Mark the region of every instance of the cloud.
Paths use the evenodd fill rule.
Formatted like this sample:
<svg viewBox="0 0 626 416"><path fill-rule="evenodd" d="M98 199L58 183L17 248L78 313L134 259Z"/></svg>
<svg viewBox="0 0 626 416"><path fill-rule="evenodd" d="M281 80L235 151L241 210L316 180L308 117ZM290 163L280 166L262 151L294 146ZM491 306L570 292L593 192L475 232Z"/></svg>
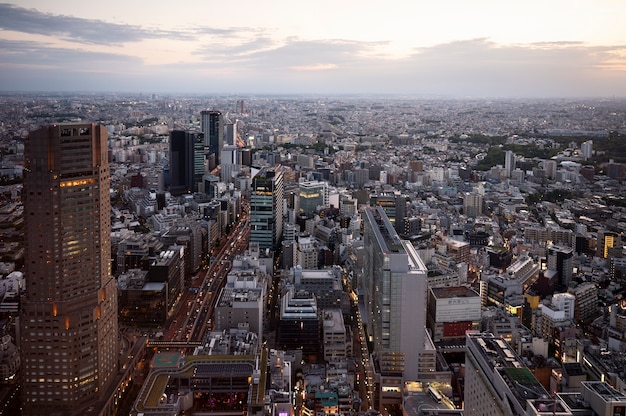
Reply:
<svg viewBox="0 0 626 416"><path fill-rule="evenodd" d="M296 38L288 38L278 46L272 49L250 54L248 64L256 68L291 68L315 66L321 63L341 68L347 68L371 61L366 55L379 46L380 42L366 42L334 39L326 40L303 40Z"/></svg>
<svg viewBox="0 0 626 416"><path fill-rule="evenodd" d="M525 45L499 45L486 39L476 39L449 43L419 50L405 62L403 70L416 76L416 85L421 84L430 89L443 88L464 92L474 95L481 91L492 96L554 96L611 95L615 94L626 95L626 72L620 71L609 73L603 70L603 66L616 57L620 50L625 50L624 46L589 46L575 42L559 42Z"/></svg>
<svg viewBox="0 0 626 416"><path fill-rule="evenodd" d="M486 38L465 40L416 49L408 56L392 59L384 57L385 42L365 42L335 39L319 40L304 40L297 38L273 39L258 30L259 37L248 39L245 28L238 28L231 33L238 34L227 42L209 42L199 45L195 52L201 62L179 62L166 65L148 65L141 59L123 54L89 51L88 47L71 49L40 42L0 40L0 90L68 90L169 92L176 93L298 93L343 94L365 93L388 94L442 95L453 97L539 97L626 96L626 47L622 45L589 46L579 42L545 42L537 44L500 45Z"/></svg>
<svg viewBox="0 0 626 416"><path fill-rule="evenodd" d="M92 51L78 48L74 49L56 47L45 43L30 41L24 41L4 40L0 39L0 62L3 62L3 66L8 67L15 65L35 65L39 64L49 67L54 67L62 71L79 72L84 69L97 67L104 65L116 65L141 64L141 60L137 58L123 54Z"/></svg>
<svg viewBox="0 0 626 416"><path fill-rule="evenodd" d="M264 51L270 50L276 47L276 41L264 35L255 37L253 40L241 39L233 39L229 37L230 42L216 42L212 41L204 43L195 50L194 54L209 62L214 62L216 59L233 62L240 62L242 57L247 57L255 53L260 53ZM236 32L240 34L241 32Z"/></svg>
<svg viewBox="0 0 626 416"><path fill-rule="evenodd" d="M101 20L77 18L76 17L43 13L34 9L28 9L9 4L3 3L0 6L0 29L32 34L60 36L72 41L88 44L99 44L103 45L116 44L166 37L174 39L192 39L189 35L183 32L175 31L167 31L155 29L146 29L138 26L105 22Z"/></svg>
<svg viewBox="0 0 626 416"><path fill-rule="evenodd" d="M298 71L322 71L334 69L338 68L337 65L333 64L315 64L317 65L297 66L293 66L289 68Z"/></svg>

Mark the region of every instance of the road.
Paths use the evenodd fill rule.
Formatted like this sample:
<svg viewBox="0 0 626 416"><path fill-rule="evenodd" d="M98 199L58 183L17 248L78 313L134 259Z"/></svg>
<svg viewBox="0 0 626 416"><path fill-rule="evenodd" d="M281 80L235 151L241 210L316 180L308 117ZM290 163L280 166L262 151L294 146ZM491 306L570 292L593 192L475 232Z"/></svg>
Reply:
<svg viewBox="0 0 626 416"><path fill-rule="evenodd" d="M245 252L248 246L250 230L245 210L239 221L214 255L207 258L208 266L206 270L202 270L194 277L190 288L186 289L181 297L179 307L168 328L164 333L164 341L200 341L207 330L211 330L210 321L212 325L213 312L217 298L226 281L226 277L232 266L232 261L234 257Z"/></svg>

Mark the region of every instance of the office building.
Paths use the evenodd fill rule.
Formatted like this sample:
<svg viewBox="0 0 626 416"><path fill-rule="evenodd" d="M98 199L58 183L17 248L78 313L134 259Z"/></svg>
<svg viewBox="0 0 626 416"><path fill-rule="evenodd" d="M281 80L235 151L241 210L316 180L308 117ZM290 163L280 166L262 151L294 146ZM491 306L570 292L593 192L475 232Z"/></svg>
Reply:
<svg viewBox="0 0 626 416"><path fill-rule="evenodd" d="M585 282L572 287L568 288L568 293L575 295L574 316L577 323L589 322L597 317L601 311L598 305L598 288L593 282Z"/></svg>
<svg viewBox="0 0 626 416"><path fill-rule="evenodd" d="M514 170L515 170L515 165L516 159L515 155L512 151L508 150L505 153L505 173L507 178L511 178Z"/></svg>
<svg viewBox="0 0 626 416"><path fill-rule="evenodd" d="M463 204L464 214L469 217L477 217L482 215L483 196L479 193L475 191L469 193L465 193L463 200Z"/></svg>
<svg viewBox="0 0 626 416"><path fill-rule="evenodd" d="M589 140L584 142L581 145L581 151L583 158L583 160L590 160L593 154L593 140Z"/></svg>
<svg viewBox="0 0 626 416"><path fill-rule="evenodd" d="M429 292L427 322L428 327L431 331L433 341L464 339L467 331L478 330L480 325L481 315L481 302L480 295L472 290L462 286L448 287L430 288Z"/></svg>
<svg viewBox="0 0 626 416"><path fill-rule="evenodd" d="M221 151L224 145L224 125L223 116L220 111L210 110L203 110L201 113L201 123L202 133L204 133L204 145L208 147L209 154L214 156L216 165L221 164ZM214 168L210 165L210 169Z"/></svg>
<svg viewBox="0 0 626 416"><path fill-rule="evenodd" d="M203 176L208 173L208 161L205 155L208 153L208 149L204 144L204 135L201 133L190 133L193 144L193 159L194 163L193 180L193 187L194 191L205 192L203 188Z"/></svg>
<svg viewBox="0 0 626 416"><path fill-rule="evenodd" d="M447 254L457 263L469 263L470 257L470 245L468 242L455 240L450 238L445 240Z"/></svg>
<svg viewBox="0 0 626 416"><path fill-rule="evenodd" d="M494 416L509 415L514 416L537 415L556 415L563 416L572 414L561 400L552 398L515 352L504 340L487 333L467 333L466 343L464 408L466 416Z"/></svg>
<svg viewBox="0 0 626 416"><path fill-rule="evenodd" d="M148 279L148 271L137 269L131 269L118 277L119 304L119 319L121 323L131 326L148 327L163 327L166 323L168 309L167 304L167 286L165 282L150 282Z"/></svg>
<svg viewBox="0 0 626 416"><path fill-rule="evenodd" d="M373 342L374 370L377 374L378 404L393 403L400 399L404 381L427 380L435 368L435 351L432 342L425 329L426 321L426 313L427 269L411 243L400 239L384 211L382 207L369 207L364 210L364 272L360 291L363 295L366 312L364 318Z"/></svg>
<svg viewBox="0 0 626 416"><path fill-rule="evenodd" d="M524 302L524 293L522 283L518 280L507 275L484 275L481 281L481 296L483 299L483 305L488 306L496 306L504 308L508 312L519 315Z"/></svg>
<svg viewBox="0 0 626 416"><path fill-rule="evenodd" d="M25 146L24 193L26 293L21 306L20 323L20 348L22 356L21 384L23 415L83 415L100 400L106 400L118 371L119 357L116 283L111 274L110 209L106 127L93 124L55 124L31 132Z"/></svg>
<svg viewBox="0 0 626 416"><path fill-rule="evenodd" d="M261 249L275 249L281 242L283 226L283 170L282 165L270 168L264 168L253 178L252 182L250 200L250 241L258 243Z"/></svg>
<svg viewBox="0 0 626 416"><path fill-rule="evenodd" d="M558 275L558 280L560 288L567 288L571 281L573 273L573 249L570 247L551 245L547 247L547 268L550 270L555 270Z"/></svg>
<svg viewBox="0 0 626 416"><path fill-rule="evenodd" d="M541 316L539 323L535 329L535 333L547 340L552 340L554 336L554 329L558 327L564 327L569 326L573 323L575 308L575 296L569 293L557 293L553 295L550 303L539 304L539 309L541 312Z"/></svg>
<svg viewBox="0 0 626 416"><path fill-rule="evenodd" d="M536 281L539 276L539 266L535 263L533 259L526 254L522 254L511 264L506 268L505 273L508 277L513 278L521 283L522 287L526 289Z"/></svg>
<svg viewBox="0 0 626 416"><path fill-rule="evenodd" d="M586 381L581 382L582 388L581 393L583 400L589 404L596 414L601 415L607 415L611 416L618 415L626 415L626 395L612 387L609 383L601 381Z"/></svg>
<svg viewBox="0 0 626 416"><path fill-rule="evenodd" d="M606 230L598 231L597 242L597 249L596 256L603 258L609 258L614 248L621 255L621 243L622 245L620 234Z"/></svg>
<svg viewBox="0 0 626 416"><path fill-rule="evenodd" d="M615 163L613 159L610 159L608 164L606 166L606 175L613 179L617 180L622 181L626 178L626 168L624 164L620 163Z"/></svg>
<svg viewBox="0 0 626 416"><path fill-rule="evenodd" d="M300 350L304 356L308 357L311 361L315 362L320 352L320 316L315 295L311 293L303 291L295 291L292 286L281 298L280 311L280 318L278 338L279 348L286 350Z"/></svg>
<svg viewBox="0 0 626 416"><path fill-rule="evenodd" d="M193 182L195 170L194 147L194 136L186 131L180 130L175 130L170 133L170 191L172 195L180 195L186 193L190 193L194 191L194 182Z"/></svg>
<svg viewBox="0 0 626 416"><path fill-rule="evenodd" d="M260 276L257 269L247 268L245 269L238 269L229 273L227 277L227 282L219 295L215 308L215 325L214 329L217 331L227 331L244 325L250 331L256 334L263 334L264 329L263 325L264 307L266 299L266 288L267 284Z"/></svg>
<svg viewBox="0 0 626 416"><path fill-rule="evenodd" d="M232 122L226 124L226 134L225 141L226 145L238 146L238 141L237 122L232 123Z"/></svg>
<svg viewBox="0 0 626 416"><path fill-rule="evenodd" d="M296 291L303 291L314 294L317 304L320 309L337 309L341 308L345 311L349 311L349 302L343 289L342 280L342 272L340 266L335 266L331 269L318 270L316 269L306 269L300 266L295 266L289 270L288 278L290 283L294 285Z"/></svg>
<svg viewBox="0 0 626 416"><path fill-rule="evenodd" d="M299 213L305 215L310 218L314 215L319 207L324 208L329 206L329 193L328 184L323 181L301 181L299 184L298 197L299 195Z"/></svg>
<svg viewBox="0 0 626 416"><path fill-rule="evenodd" d="M240 170L241 165L240 158L240 153L238 147L233 145L228 144L223 147L221 153L221 168L220 172L221 176L221 181L227 183L233 183L236 177Z"/></svg>
<svg viewBox="0 0 626 416"><path fill-rule="evenodd" d="M343 316L339 309L327 309L323 311L323 318L322 335L324 351L324 360L327 362L333 360L344 360L349 356L352 349L347 337L346 327L344 323Z"/></svg>

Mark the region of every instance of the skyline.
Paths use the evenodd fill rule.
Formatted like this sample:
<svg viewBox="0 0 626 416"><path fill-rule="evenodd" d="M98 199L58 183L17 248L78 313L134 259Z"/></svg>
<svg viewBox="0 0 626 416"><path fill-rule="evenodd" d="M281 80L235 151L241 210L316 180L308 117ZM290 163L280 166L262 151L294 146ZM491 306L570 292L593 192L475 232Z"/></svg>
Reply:
<svg viewBox="0 0 626 416"><path fill-rule="evenodd" d="M51 3L38 0L26 0L15 3L0 3L0 91L87 91L102 92L280 94L397 94L450 97L496 98L601 97L626 97L626 31L621 23L626 16L626 3L615 0L595 2L555 0L548 5L532 0L518 6L487 0L473 2L447 1L428 5L398 2L383 7L372 1L320 2L300 4L280 0L266 4L244 0L228 6L182 0L175 9L144 1L89 4L68 0Z"/></svg>

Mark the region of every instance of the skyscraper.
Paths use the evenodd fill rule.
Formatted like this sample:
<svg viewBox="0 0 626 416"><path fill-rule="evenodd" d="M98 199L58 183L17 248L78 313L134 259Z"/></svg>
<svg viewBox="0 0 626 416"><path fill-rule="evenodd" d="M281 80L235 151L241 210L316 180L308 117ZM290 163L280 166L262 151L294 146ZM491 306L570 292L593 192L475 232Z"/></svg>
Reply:
<svg viewBox="0 0 626 416"><path fill-rule="evenodd" d="M221 180L226 183L232 183L235 177L239 171L241 166L239 148L233 145L227 144L222 148L221 155L221 171L220 169L221 176Z"/></svg>
<svg viewBox="0 0 626 416"><path fill-rule="evenodd" d="M175 130L170 133L170 192L174 195L179 195L194 191L194 178L196 162L194 156L194 135L182 130Z"/></svg>
<svg viewBox="0 0 626 416"><path fill-rule="evenodd" d="M508 150L505 153L505 170L507 178L511 178L512 174L515 169L516 158L514 153L512 151Z"/></svg>
<svg viewBox="0 0 626 416"><path fill-rule="evenodd" d="M277 166L272 168L263 168L253 179L251 188L250 205L250 242L257 242L262 250L268 248L275 249L281 243L283 223L283 170L282 166Z"/></svg>
<svg viewBox="0 0 626 416"><path fill-rule="evenodd" d="M554 245L549 245L546 250L547 252L547 265L548 269L557 271L558 275L560 289L566 289L569 285L572 279L573 271L573 250L571 247Z"/></svg>
<svg viewBox="0 0 626 416"><path fill-rule="evenodd" d="M373 354L378 388L378 405L401 402L404 382L427 379L434 370L436 355L434 346L425 329L426 317L427 269L411 242L401 240L382 207L367 207L364 212L364 274L361 289L364 296L364 303L367 310L366 325L372 337L374 348Z"/></svg>
<svg viewBox="0 0 626 416"><path fill-rule="evenodd" d="M20 345L22 356L22 375L21 382L23 415L83 414L105 395L118 371L118 336L116 283L111 273L109 178L106 127L94 124L55 124L32 131L25 145L24 200L26 293L21 306L20 325Z"/></svg>
<svg viewBox="0 0 626 416"><path fill-rule="evenodd" d="M587 160L591 158L593 154L593 140L589 140L584 142L581 144L581 152L584 160Z"/></svg>
<svg viewBox="0 0 626 416"><path fill-rule="evenodd" d="M202 131L204 134L205 146L208 146L209 153L214 155L216 164L219 165L221 162L220 158L222 154L220 154L224 144L224 127L223 116L220 111L210 110L203 110L201 113L201 123Z"/></svg>

